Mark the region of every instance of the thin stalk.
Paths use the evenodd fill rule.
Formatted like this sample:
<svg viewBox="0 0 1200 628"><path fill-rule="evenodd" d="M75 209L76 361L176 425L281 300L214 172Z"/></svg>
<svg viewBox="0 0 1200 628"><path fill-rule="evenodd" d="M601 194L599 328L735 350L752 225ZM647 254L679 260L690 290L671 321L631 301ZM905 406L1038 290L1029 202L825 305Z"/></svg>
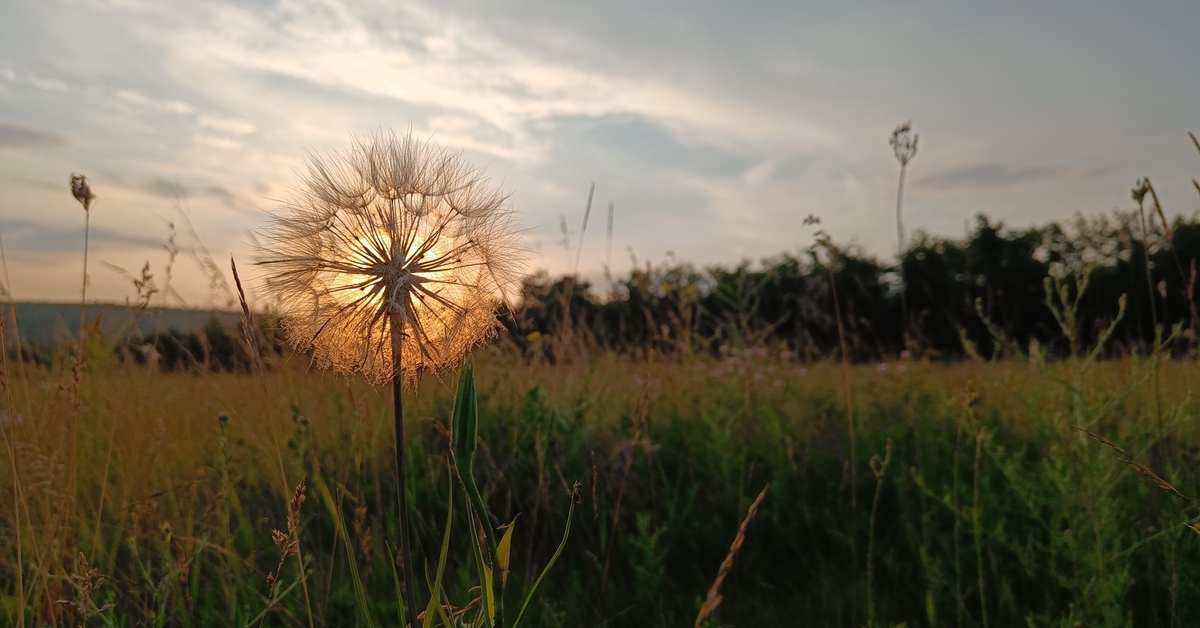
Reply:
<svg viewBox="0 0 1200 628"><path fill-rule="evenodd" d="M15 299L12 292L12 284L10 278L2 239L0 239L0 265L3 269L5 294L7 298L15 343L17 351L17 369L21 382L26 404L32 403L28 388L28 379L26 375L24 363L24 356L19 328L19 323L15 308ZM4 336L0 336L1 341Z"/></svg>
<svg viewBox="0 0 1200 628"><path fill-rule="evenodd" d="M987 628L989 624L988 620L985 590L984 570L981 539L982 535L982 529L980 513L980 473L983 441L986 437L986 427L981 427L976 437L976 444L973 485L973 503L972 512L975 543L980 607L983 628Z"/></svg>
<svg viewBox="0 0 1200 628"><path fill-rule="evenodd" d="M899 177L896 207L896 219L898 243L898 251L903 254L904 243L905 237L902 222L902 197L907 163L902 163Z"/></svg>
<svg viewBox="0 0 1200 628"><path fill-rule="evenodd" d="M67 476L70 485L63 499L74 499L76 495L78 464L78 435L82 412L82 373L86 343L86 292L88 281L87 265L90 230L90 209L85 204L85 234L79 332L79 337L73 373L74 405L70 431L70 447ZM67 520L74 506L74 502L67 504Z"/></svg>
<svg viewBox="0 0 1200 628"><path fill-rule="evenodd" d="M397 487L398 499L400 547L405 579L404 593L410 626L414 628L419 627L416 599L415 585L416 581L409 539L410 530L406 489L407 472L403 425L402 374L401 370L402 346L399 331L394 330L392 340L394 373L392 379L395 438L395 451L398 473Z"/></svg>
<svg viewBox="0 0 1200 628"><path fill-rule="evenodd" d="M0 433L3 433L6 450L9 460L13 483L14 523L16 546L16 554L17 614L17 626L25 626L24 613L26 602L24 584L24 567L22 549L21 503L23 499L23 493L18 472L14 440L16 435L10 434L16 423L17 416L8 379L7 350L0 351L0 363L3 367L0 377L0 383L3 387L7 398L9 409L9 417L5 424L0 425ZM4 336L4 319L0 316L0 339Z"/></svg>
<svg viewBox="0 0 1200 628"><path fill-rule="evenodd" d="M898 126L893 132L889 142L896 158L901 167L897 191L896 218L898 249L898 255L900 263L901 295L902 319L904 327L903 333L905 348L908 348L909 336L906 288L903 275L903 261L905 237L902 220L902 200L904 183L907 165L915 156L917 151L919 136L912 132L912 120Z"/></svg>
<svg viewBox="0 0 1200 628"><path fill-rule="evenodd" d="M909 328L908 324L907 293L904 271L905 236L902 221L902 199L907 162L902 160L900 171L896 204L896 221L898 244L898 253L901 305L902 311L903 339L906 349L908 349L908 338Z"/></svg>
<svg viewBox="0 0 1200 628"><path fill-rule="evenodd" d="M473 477L473 475L467 475L463 481L468 503L476 513L478 523L482 526L487 544L489 556L485 558L484 562L492 572L491 580L495 606L494 610L495 616L494 627L503 628L503 591L501 586L500 567L498 559L498 549L491 520Z"/></svg>
<svg viewBox="0 0 1200 628"><path fill-rule="evenodd" d="M608 211L608 218L607 222L606 239L605 272L606 278L611 281L611 267L610 269L613 228L614 208L614 203L609 202Z"/></svg>
<svg viewBox="0 0 1200 628"><path fill-rule="evenodd" d="M1143 234L1142 247L1143 245L1143 262L1145 270L1152 321L1155 328L1155 337L1156 345L1159 334L1158 327L1160 323L1157 317L1157 306L1154 293L1154 287L1150 265L1148 227L1143 203L1139 201L1139 216L1140 224Z"/></svg>
<svg viewBox="0 0 1200 628"><path fill-rule="evenodd" d="M856 480L857 476L856 457L856 431L851 390L851 381L848 348L840 310L840 305L836 287L836 279L833 268L837 259L835 250L829 246L830 262L828 269L832 294L835 308L835 314L842 356L842 365L843 381L846 404L846 413L849 433L850 447L851 495L852 509L856 508Z"/></svg>
<svg viewBox="0 0 1200 628"><path fill-rule="evenodd" d="M565 298L563 320L563 331L568 344L573 342L574 327L571 318L571 307L575 285L578 275L578 267L580 262L583 244L594 195L595 183L593 182L590 187L576 254L572 273L569 279L565 280L564 291ZM564 237L566 237L566 227L564 218Z"/></svg>
<svg viewBox="0 0 1200 628"><path fill-rule="evenodd" d="M867 570L868 591L867 589L868 601L867 607L868 615L868 627L873 628L877 625L876 620L876 612L874 600L874 568L875 524L882 492L884 477L891 458L893 441L888 437L885 448L885 457L881 460L875 455L870 462L871 467L877 481L869 522Z"/></svg>
<svg viewBox="0 0 1200 628"><path fill-rule="evenodd" d="M964 597L962 585L961 551L959 533L961 514L959 455L962 445L964 425L961 417L957 426L955 443L951 459L952 465L952 486L954 521L952 531L952 541L954 562L955 580L956 615L956 625L963 626Z"/></svg>
<svg viewBox="0 0 1200 628"><path fill-rule="evenodd" d="M88 264L88 253L90 230L90 209L85 212L85 236L83 266L83 272L81 294L80 325L80 336L79 340L81 353L83 347L85 327L86 325L86 290L88 282L87 266ZM82 360L82 352L77 358Z"/></svg>

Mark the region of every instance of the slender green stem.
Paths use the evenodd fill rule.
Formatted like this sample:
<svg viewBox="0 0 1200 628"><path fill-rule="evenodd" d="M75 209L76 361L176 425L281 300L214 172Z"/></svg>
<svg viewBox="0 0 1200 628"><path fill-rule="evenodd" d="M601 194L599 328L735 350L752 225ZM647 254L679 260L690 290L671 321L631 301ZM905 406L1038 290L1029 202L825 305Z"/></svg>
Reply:
<svg viewBox="0 0 1200 628"><path fill-rule="evenodd" d="M837 262L837 250L830 246L828 250L829 256L829 263L828 270L841 351L842 370L850 448L851 503L852 509L856 509L857 501L856 497L857 491L856 434L848 352L848 347L841 315L834 268Z"/></svg>
<svg viewBox="0 0 1200 628"><path fill-rule="evenodd" d="M892 441L889 437L886 443L885 456L882 461L876 456L869 462L876 479L876 488L869 520L868 541L867 575L868 585L867 589L868 601L867 607L868 617L868 627L873 628L877 625L876 610L874 600L874 568L875 524L882 492L885 473L890 461L892 449Z"/></svg>
<svg viewBox="0 0 1200 628"><path fill-rule="evenodd" d="M489 552L485 562L489 564L492 571L492 584L495 602L495 628L503 628L503 592L500 586L501 576L499 572L497 545L493 528L491 521L472 474L460 474L471 508L475 511L476 517L484 530Z"/></svg>
<svg viewBox="0 0 1200 628"><path fill-rule="evenodd" d="M415 587L416 581L409 538L410 528L408 517L406 458L403 424L402 375L400 370L401 344L398 338L393 340L393 361L395 372L392 379L395 437L395 451L398 474L397 484L400 546L404 572L404 592L409 621L412 628L419 626Z"/></svg>
<svg viewBox="0 0 1200 628"><path fill-rule="evenodd" d="M984 573L982 539L982 527L980 513L980 481L982 446L986 436L986 427L981 427L976 437L976 444L973 485L973 504L972 511L977 570L982 627L987 628L989 624L988 619Z"/></svg>

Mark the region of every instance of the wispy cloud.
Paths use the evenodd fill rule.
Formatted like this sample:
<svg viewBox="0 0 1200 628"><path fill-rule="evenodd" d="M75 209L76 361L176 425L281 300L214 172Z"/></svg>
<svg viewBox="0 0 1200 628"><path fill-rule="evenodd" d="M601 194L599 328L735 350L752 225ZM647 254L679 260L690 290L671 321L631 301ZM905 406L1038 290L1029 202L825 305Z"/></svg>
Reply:
<svg viewBox="0 0 1200 628"><path fill-rule="evenodd" d="M21 247L11 247L10 255L15 261L48 254L70 252L75 253L81 251L83 233L82 226L70 227L63 225L41 223L27 220L0 219L0 228L8 242L20 242ZM149 238L137 236L102 227L92 226L89 236L90 245L98 249L129 247L161 248L162 242Z"/></svg>
<svg viewBox="0 0 1200 628"><path fill-rule="evenodd" d="M0 147L17 148L38 148L64 145L68 143L67 137L57 132L34 128L22 125L0 121Z"/></svg>
<svg viewBox="0 0 1200 628"><path fill-rule="evenodd" d="M705 141L746 145L747 140L778 145L783 142L835 144L838 136L828 129L802 123L795 114L783 117L752 102L696 93L671 81L669 77L635 78L539 56L490 34L487 26L435 8L413 3L370 3L362 5L297 0L278 4L273 11L258 14L235 7L220 7L213 19L197 21L177 35L180 48L250 71L278 75L337 89L367 93L472 119L505 132L507 144L490 150L512 157L537 158L542 148L525 127L528 123L557 117L631 114L647 118L684 136L703 137ZM456 143L460 134L454 130L438 129L446 140ZM471 144L478 144L481 138L469 135Z"/></svg>
<svg viewBox="0 0 1200 628"><path fill-rule="evenodd" d="M132 90L122 89L117 91L116 96L120 100L144 109L155 111L186 115L192 114L195 110L193 106L186 103L175 100L155 98L147 96Z"/></svg>
<svg viewBox="0 0 1200 628"><path fill-rule="evenodd" d="M1094 169L1060 166L1056 167L1046 166L1014 167L999 163L990 162L969 165L955 168L920 178L915 182L915 188L931 191L974 189L992 189L1039 183L1082 179L1095 173Z"/></svg>
<svg viewBox="0 0 1200 628"><path fill-rule="evenodd" d="M1194 176L1194 155L1183 131L1194 124L1200 83L1178 80L1190 71L1189 26L1200 20L1200 7L1097 7L1075 0L1051 9L981 5L954 9L867 0L869 11L771 2L732 12L719 3L697 3L684 12L668 3L530 0L293 0L239 1L77 0L73 2L0 3L0 149L5 244L10 250L70 248L75 226L74 202L64 189L70 171L86 172L101 197L102 225L113 231L154 223L180 197L207 243L241 253L244 235L294 182L306 151L338 150L358 136L388 125L463 151L512 192L540 266L556 271L569 267L558 247L560 214L577 224L589 184L595 180L598 204L616 203L614 270L620 272L627 245L643 259L670 251L702 264L766 255L808 244L802 218L817 213L833 236L881 254L892 253L896 166L886 142L895 123L912 117L921 136L921 153L910 169L905 221L936 233L960 233L964 218L982 210L1014 223L1040 221L1121 203L1138 175L1187 182ZM1195 206L1192 188L1162 186L1163 204L1183 208ZM593 229L584 245L583 272L599 267ZM65 294L77 288L71 272L54 288ZM51 265L30 265L28 276L49 277ZM25 290L50 290L53 281L39 279ZM1146 100L1133 84L1152 88L1157 98ZM57 220L71 226L57 235L47 227Z"/></svg>

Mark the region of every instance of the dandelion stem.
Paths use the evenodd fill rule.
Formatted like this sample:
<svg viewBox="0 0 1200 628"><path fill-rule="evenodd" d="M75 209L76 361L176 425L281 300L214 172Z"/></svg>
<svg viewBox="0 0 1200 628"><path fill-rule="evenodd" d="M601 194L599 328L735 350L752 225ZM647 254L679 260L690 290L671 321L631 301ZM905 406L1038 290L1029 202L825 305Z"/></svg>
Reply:
<svg viewBox="0 0 1200 628"><path fill-rule="evenodd" d="M402 374L401 369L402 345L398 331L393 331L393 368L392 384L395 430L395 450L398 473L397 488L398 498L400 547L403 564L405 604L410 624L414 628L420 625L418 621L415 587L415 576L409 538L408 505L406 491L406 459L403 426Z"/></svg>

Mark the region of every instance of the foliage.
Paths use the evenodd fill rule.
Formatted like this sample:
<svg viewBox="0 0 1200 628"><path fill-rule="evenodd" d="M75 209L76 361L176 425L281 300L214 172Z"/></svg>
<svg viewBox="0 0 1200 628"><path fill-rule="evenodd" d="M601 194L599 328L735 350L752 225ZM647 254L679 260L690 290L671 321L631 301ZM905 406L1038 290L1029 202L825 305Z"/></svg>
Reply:
<svg viewBox="0 0 1200 628"><path fill-rule="evenodd" d="M985 608L991 624L1188 625L1200 617L1191 589L1200 584L1200 544L1187 525L1198 513L1128 462L1135 461L1189 497L1200 494L1196 434L1195 365L1152 357L1094 363L1082 377L1082 395L1071 389L1079 364L1011 361L948 367L914 361L854 367L861 451L883 458L888 438L894 445L886 475L861 472L859 486L848 484L837 368L749 350L724 357L634 362L610 353L585 366L530 362L500 350L478 354L478 446L471 469L483 507L494 522L513 522L506 590L527 592L561 546L559 559L526 608L522 625L675 625L692 621L752 499L768 481L771 488L720 591L719 623L863 625L868 591L878 625L980 622ZM63 477L64 426L52 419L71 408L71 394L55 387L30 386L27 398L16 373L5 377L17 418L4 424L16 458L0 470L0 594L10 623L23 605L27 624L93 615L126 624L199 625L264 618L266 625L322 624L387 624L398 613L394 581L395 491L387 401L363 382L309 371L300 357L257 376L89 366L85 376L77 479ZM409 441L419 574L443 565L441 608L449 615L471 608L480 593L468 507L452 509L454 535L445 536L450 483L454 389L430 379L413 400ZM311 488L295 527L309 595L302 595L298 561L284 564L269 604L267 577L281 561L271 530L287 530L289 505L302 478ZM67 364L25 370L33 382L69 377ZM576 477L583 482L568 544L561 545ZM1122 448L1127 459L1076 430L1078 408L1085 428ZM507 595L510 620L519 613L523 596ZM850 491L860 491L859 508L850 508Z"/></svg>
<svg viewBox="0 0 1200 628"><path fill-rule="evenodd" d="M979 300L984 315L1019 348L1035 341L1059 357L1069 353L1060 328L1046 308L1030 306L1043 302L1043 280L1048 276L1061 277L1073 292L1076 278L1086 271L1091 280L1077 320L1080 343L1091 347L1115 317L1118 297L1129 294L1129 314L1115 331L1108 356L1152 351L1159 330L1194 322L1192 267L1200 257L1200 219L1177 218L1172 225L1132 211L1115 211L1110 215L1012 230L981 215L964 238L940 237L920 231L911 239L898 265L890 264L841 246L833 272L854 361L872 361L899 354L906 346L903 320L909 320L910 346L931 357L965 358L964 338L986 358L997 352L975 306ZM814 360L839 351L828 269L812 249L728 267L715 266L703 270L672 260L660 266L634 266L627 277L616 280L604 295L582 280L535 275L525 281L521 304L506 322L513 344L540 357L563 358L593 346L643 356L705 351L715 356L722 347L778 344ZM1172 351L1188 351L1194 346L1191 337L1178 340ZM907 286L907 299L901 299L900 285ZM576 342L559 343L566 336Z"/></svg>

